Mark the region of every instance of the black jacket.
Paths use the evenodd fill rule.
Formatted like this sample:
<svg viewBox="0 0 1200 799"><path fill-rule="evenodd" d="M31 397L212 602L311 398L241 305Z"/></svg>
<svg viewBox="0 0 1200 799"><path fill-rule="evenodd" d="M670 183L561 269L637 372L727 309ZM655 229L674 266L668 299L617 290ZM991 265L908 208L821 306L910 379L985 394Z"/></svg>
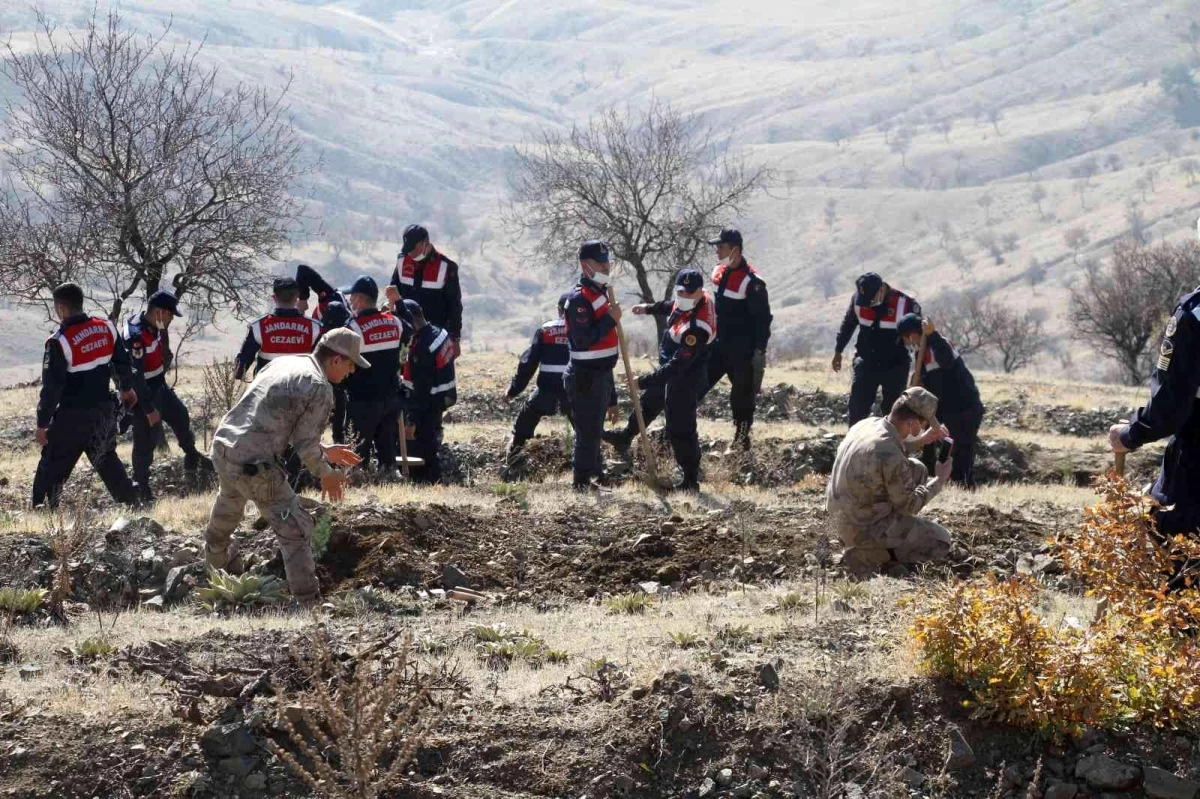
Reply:
<svg viewBox="0 0 1200 799"><path fill-rule="evenodd" d="M399 396L402 347L409 342L412 334L411 328L398 316L371 308L360 311L346 326L362 334L364 342L361 356L371 364L371 368L356 370L345 383L350 401L386 400Z"/></svg>
<svg viewBox="0 0 1200 799"><path fill-rule="evenodd" d="M684 381L693 380L706 369L710 337L712 332L712 309L706 298L690 311L678 311L672 301L660 301L651 305L648 311L649 315L669 317L660 346L660 366L652 373L638 379L639 386L644 389L657 388L677 380Z"/></svg>
<svg viewBox="0 0 1200 799"><path fill-rule="evenodd" d="M276 308L271 313L257 318L249 323L247 333L242 346L235 360L235 377L242 380L252 365L258 373L272 358L287 354L304 354L313 350L323 330L323 324L309 319L300 310L293 308ZM273 321L287 320L288 327L296 327L295 322L302 322L303 330L293 330L288 332L287 339L303 339L302 345L278 347L268 329Z"/></svg>
<svg viewBox="0 0 1200 799"><path fill-rule="evenodd" d="M405 366L405 382L411 387L407 406L416 417L435 410L444 410L453 406L457 401L453 345L449 332L428 323L413 336Z"/></svg>
<svg viewBox="0 0 1200 799"><path fill-rule="evenodd" d="M132 377L130 357L115 328L109 321L80 313L64 319L57 332L47 340L43 359L42 384L36 415L38 428L48 428L56 410L60 408L85 409L105 406L111 402L110 381L115 374L120 391L128 390L132 385ZM94 331L104 345L111 341L111 349L105 348L105 357L89 368L80 368L87 365L76 364L72 367L63 348L72 346L70 340L73 330L78 337L83 331ZM105 332L98 332L102 326Z"/></svg>
<svg viewBox="0 0 1200 799"><path fill-rule="evenodd" d="M1138 410L1121 435L1122 441L1130 450L1173 435L1164 458L1162 471L1151 491L1152 496L1165 507L1175 505L1200 507L1200 405L1197 401L1197 393L1200 389L1200 289L1183 298L1176 307L1163 336L1156 365L1151 377L1151 396L1146 405Z"/></svg>
<svg viewBox="0 0 1200 799"><path fill-rule="evenodd" d="M586 277L581 277L580 283L573 288L567 301L565 316L569 348L571 355L570 370L603 371L614 369L619 356L618 339L615 320L608 314L607 289Z"/></svg>
<svg viewBox="0 0 1200 799"><path fill-rule="evenodd" d="M348 307L346 299L342 293L324 280L320 274L307 265L302 264L297 267L296 279L301 299L308 301L314 293L317 298L317 302L311 313L312 317L320 320L327 305L332 302L339 302Z"/></svg>
<svg viewBox="0 0 1200 799"><path fill-rule="evenodd" d="M938 398L938 416L948 416L983 408L979 392L973 377L961 356L941 334L935 331L927 339L925 362L922 366L922 385Z"/></svg>
<svg viewBox="0 0 1200 799"><path fill-rule="evenodd" d="M728 268L718 267L713 275L715 307L718 326L717 345L725 354L742 354L749 358L755 350L766 350L770 338L772 317L766 283L742 257L739 264Z"/></svg>
<svg viewBox="0 0 1200 799"><path fill-rule="evenodd" d="M398 256L391 282L398 290L402 299L415 301L420 304L428 323L444 329L456 340L461 338L463 309L458 264L431 248L429 255L422 262L413 262L403 256Z"/></svg>
<svg viewBox="0 0 1200 799"><path fill-rule="evenodd" d="M879 306L857 306L856 301L857 295L852 296L836 340L836 353L842 353L857 329L856 357L860 358L868 368L884 370L911 363L909 353L897 330L898 320L909 313L921 313L920 305L909 296L890 288L888 293Z"/></svg>
<svg viewBox="0 0 1200 799"><path fill-rule="evenodd" d="M510 398L518 396L527 387L535 372L537 373L537 387L540 392L564 393L563 377L570 360L566 323L562 318L546 322L534 332L530 345L521 355L516 373L511 382L507 394Z"/></svg>

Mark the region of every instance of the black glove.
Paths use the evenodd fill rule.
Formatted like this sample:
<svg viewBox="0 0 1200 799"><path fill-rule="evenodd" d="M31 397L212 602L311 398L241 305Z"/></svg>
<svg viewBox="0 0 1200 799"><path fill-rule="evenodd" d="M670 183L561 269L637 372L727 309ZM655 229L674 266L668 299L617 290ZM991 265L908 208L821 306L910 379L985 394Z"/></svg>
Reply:
<svg viewBox="0 0 1200 799"><path fill-rule="evenodd" d="M751 361L754 378L754 394L760 394L765 372L766 360L765 350L760 349L754 351Z"/></svg>

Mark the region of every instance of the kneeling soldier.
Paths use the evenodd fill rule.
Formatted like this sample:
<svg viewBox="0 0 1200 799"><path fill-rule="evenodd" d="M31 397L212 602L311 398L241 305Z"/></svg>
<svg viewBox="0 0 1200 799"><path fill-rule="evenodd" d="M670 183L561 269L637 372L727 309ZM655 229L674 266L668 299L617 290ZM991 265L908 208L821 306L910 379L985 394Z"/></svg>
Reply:
<svg viewBox="0 0 1200 799"><path fill-rule="evenodd" d="M332 466L354 466L360 461L355 452L342 445L324 446L319 442L333 404L333 387L357 369L371 366L361 355L362 337L354 331L340 328L322 337L314 354L286 356L258 375L235 406L225 415L213 436L212 457L219 480L219 490L205 535L205 563L210 568L223 568L228 564L231 536L242 519L246 502L251 500L268 520L279 542L291 594L303 604L316 602L318 587L311 546L314 523L289 484L281 461L290 444L308 469L320 482L322 490L333 502L341 500L346 478Z"/></svg>

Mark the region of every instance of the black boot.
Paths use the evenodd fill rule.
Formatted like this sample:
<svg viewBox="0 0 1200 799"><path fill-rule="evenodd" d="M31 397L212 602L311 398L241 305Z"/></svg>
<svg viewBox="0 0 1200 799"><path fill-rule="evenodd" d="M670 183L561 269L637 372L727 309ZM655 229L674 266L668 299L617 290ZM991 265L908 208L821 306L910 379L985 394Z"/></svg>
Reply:
<svg viewBox="0 0 1200 799"><path fill-rule="evenodd" d="M210 458L202 454L198 451L193 451L185 454L184 461L184 467L185 471L193 472L197 471L210 474L215 472L213 464Z"/></svg>
<svg viewBox="0 0 1200 799"><path fill-rule="evenodd" d="M633 432L627 428L623 430L604 431L602 434L602 440L612 446L623 458L628 459L630 456L630 449L634 436Z"/></svg>
<svg viewBox="0 0 1200 799"><path fill-rule="evenodd" d="M750 420L737 423L734 440L735 446L745 452L749 451L751 447L751 429L753 422Z"/></svg>

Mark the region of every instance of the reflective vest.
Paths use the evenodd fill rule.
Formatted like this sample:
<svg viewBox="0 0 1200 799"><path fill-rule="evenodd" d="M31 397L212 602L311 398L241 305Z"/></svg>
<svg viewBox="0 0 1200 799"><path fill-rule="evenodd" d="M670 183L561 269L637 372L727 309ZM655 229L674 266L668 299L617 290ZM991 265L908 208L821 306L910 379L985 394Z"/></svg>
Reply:
<svg viewBox="0 0 1200 799"><path fill-rule="evenodd" d="M258 357L267 361L286 355L307 354L312 351L321 334L321 326L319 321L298 314L288 315L278 315L271 313L258 318L250 323L251 332L260 348Z"/></svg>
<svg viewBox="0 0 1200 799"><path fill-rule="evenodd" d="M397 257L396 271L398 279L401 285L415 287L428 290L439 290L444 288L449 271L449 267L446 259L439 254L434 258L428 258L422 262L417 262L409 257L401 256ZM420 280L418 285L418 276Z"/></svg>
<svg viewBox="0 0 1200 799"><path fill-rule="evenodd" d="M912 312L913 301L909 297L893 289L879 306L854 306L860 325L867 327L876 326L885 329L895 329L900 318Z"/></svg>
<svg viewBox="0 0 1200 799"><path fill-rule="evenodd" d="M692 310L682 311L675 307L668 319L667 325L660 348L660 361L664 364L670 360L681 345L685 343L685 338L693 327L703 331L707 337L707 344L711 344L716 339L717 325L715 310L712 300L706 293L703 299Z"/></svg>
<svg viewBox="0 0 1200 799"><path fill-rule="evenodd" d="M566 324L564 320L559 319L546 322L539 330L540 346L539 372L560 375L566 372L570 356Z"/></svg>
<svg viewBox="0 0 1200 799"><path fill-rule="evenodd" d="M619 340L615 326L602 338L583 351L572 350L570 354L571 360L582 361L590 361L616 357L619 353ZM579 292L592 307L592 318L595 323L608 315L609 307L608 295L604 292L598 291L585 283L580 285Z"/></svg>
<svg viewBox="0 0 1200 799"><path fill-rule="evenodd" d="M90 317L62 328L49 340L57 340L61 347L67 364L67 371L71 374L91 371L95 369L108 366L112 361L118 337L115 326L109 320L97 317Z"/></svg>
<svg viewBox="0 0 1200 799"><path fill-rule="evenodd" d="M348 324L349 328L358 332L362 336L364 343L361 349L362 353L378 352L391 349L399 350L402 344L403 332L403 324L399 318L388 312L377 311L372 313L357 316Z"/></svg>
<svg viewBox="0 0 1200 799"><path fill-rule="evenodd" d="M712 277L712 282L717 288L716 299L723 299L744 301L747 297L747 291L753 280L757 278L757 272L747 263L744 269L731 267L721 264L714 270Z"/></svg>
<svg viewBox="0 0 1200 799"><path fill-rule="evenodd" d="M127 320L125 339L129 347L131 355L135 361L140 360L144 378L149 379L161 376L165 370L165 353L161 343L160 331L146 321L142 314L135 314Z"/></svg>

